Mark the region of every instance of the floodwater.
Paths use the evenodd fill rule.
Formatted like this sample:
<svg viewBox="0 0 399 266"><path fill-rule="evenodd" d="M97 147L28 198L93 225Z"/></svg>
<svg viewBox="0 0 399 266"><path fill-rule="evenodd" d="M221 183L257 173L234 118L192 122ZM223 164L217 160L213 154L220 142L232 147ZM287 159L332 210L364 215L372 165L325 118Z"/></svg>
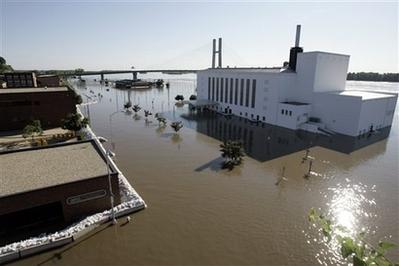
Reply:
<svg viewBox="0 0 399 266"><path fill-rule="evenodd" d="M337 224L345 226L351 236L365 230L368 242L376 243L381 239L388 239L399 244L398 112L397 107L389 138L375 142L375 136L369 141L375 143L361 149L368 139L341 142L335 139L332 144L325 140L300 143L309 138L290 132L282 132L265 126L264 130L273 131L263 141L272 141L271 145L262 144L255 129L252 143L246 149L253 149L240 166L231 171L221 169L219 146L222 133L226 126L213 117L208 123L190 119L186 109L174 106L174 96L182 93L186 99L195 91L195 80L181 76L171 82L170 88L142 90L118 90L102 86L98 82L88 81L86 85L76 87L86 100L99 102L81 108L84 112L90 114L91 125L97 134L108 138L116 157L115 161L134 187L147 203L148 208L132 215L132 221L124 226L124 219L120 219L118 225L104 228L74 244L17 262L18 265L208 265L339 265L344 263L334 243L325 241L316 229L308 223L307 214L312 207L318 208ZM168 117L184 121L185 126L175 135L170 127L161 128L153 117L148 118L153 122L146 122L142 110L138 116L122 112L123 106L128 100L154 112L166 112ZM399 91L397 83L348 82L349 87L356 89ZM302 162L307 147L313 162L310 178L303 178L309 167L308 161ZM399 252L395 250L387 254L391 258L399 262ZM236 121L232 127L245 126L242 121ZM255 127L261 126L248 125L248 133ZM215 123L222 131L215 129ZM94 96L100 93L103 97Z"/></svg>

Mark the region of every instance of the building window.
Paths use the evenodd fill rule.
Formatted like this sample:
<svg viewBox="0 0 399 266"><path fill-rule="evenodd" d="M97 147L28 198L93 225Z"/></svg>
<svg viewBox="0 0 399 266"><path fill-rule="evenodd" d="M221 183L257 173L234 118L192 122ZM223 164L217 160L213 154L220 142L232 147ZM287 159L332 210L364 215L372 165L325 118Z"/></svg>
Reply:
<svg viewBox="0 0 399 266"><path fill-rule="evenodd" d="M247 111L245 114L246 118L248 115Z"/></svg>
<svg viewBox="0 0 399 266"><path fill-rule="evenodd" d="M212 99L210 98L211 84L211 77L208 77L208 100Z"/></svg>
<svg viewBox="0 0 399 266"><path fill-rule="evenodd" d="M263 115L262 120L265 121L265 116L264 117Z"/></svg>
<svg viewBox="0 0 399 266"><path fill-rule="evenodd" d="M242 112L240 112L240 115L242 115Z"/></svg>
<svg viewBox="0 0 399 266"><path fill-rule="evenodd" d="M240 106L243 106L244 88L244 79L241 79L240 94Z"/></svg>
<svg viewBox="0 0 399 266"><path fill-rule="evenodd" d="M229 99L229 103L232 104L233 104L233 78L231 78L230 81L230 92L229 97L230 95Z"/></svg>
<svg viewBox="0 0 399 266"><path fill-rule="evenodd" d="M216 78L212 77L212 101L216 100L215 99L215 79Z"/></svg>
<svg viewBox="0 0 399 266"><path fill-rule="evenodd" d="M288 110L285 110L285 115L288 115Z"/></svg>
<svg viewBox="0 0 399 266"><path fill-rule="evenodd" d="M228 89L229 81L227 77L225 80L225 101L223 102L228 103Z"/></svg>
<svg viewBox="0 0 399 266"><path fill-rule="evenodd" d="M292 111L289 111L289 116L292 116Z"/></svg>
<svg viewBox="0 0 399 266"><path fill-rule="evenodd" d="M220 102L223 102L223 97L224 83L224 78L220 78L220 83L221 81L220 88Z"/></svg>
<svg viewBox="0 0 399 266"><path fill-rule="evenodd" d="M284 109L282 109L281 112L281 114L284 114Z"/></svg>
<svg viewBox="0 0 399 266"><path fill-rule="evenodd" d="M237 105L238 105L238 88L239 80L237 79L235 79L235 95L234 104Z"/></svg>
<svg viewBox="0 0 399 266"><path fill-rule="evenodd" d="M255 108L255 104L256 92L256 81L255 78L252 82L252 96L251 107L254 108Z"/></svg>
<svg viewBox="0 0 399 266"><path fill-rule="evenodd" d="M216 78L216 101L219 101L219 78Z"/></svg>
<svg viewBox="0 0 399 266"><path fill-rule="evenodd" d="M249 107L249 98L250 94L249 96L250 92L250 79L247 79L246 82L246 91L245 106L248 107Z"/></svg>

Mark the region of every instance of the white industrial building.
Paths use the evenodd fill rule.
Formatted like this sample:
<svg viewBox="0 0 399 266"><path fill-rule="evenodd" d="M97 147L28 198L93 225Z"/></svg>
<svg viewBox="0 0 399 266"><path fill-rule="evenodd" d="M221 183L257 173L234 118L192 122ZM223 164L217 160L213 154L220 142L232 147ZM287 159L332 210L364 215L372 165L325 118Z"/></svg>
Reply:
<svg viewBox="0 0 399 266"><path fill-rule="evenodd" d="M212 68L197 72L197 87L198 99L201 105L225 114L232 114L243 117L255 122L262 122L295 130L301 129L313 132L329 134L338 133L351 136L356 136L391 126L397 99L397 94L391 93L380 93L345 89L349 59L349 55L346 55L316 51L312 52L304 52L299 46L300 26L297 25L296 44L290 51L290 61L281 68L221 68L221 39L219 39L219 50L216 51L216 40L214 40ZM215 67L215 54L219 54L218 67Z"/></svg>

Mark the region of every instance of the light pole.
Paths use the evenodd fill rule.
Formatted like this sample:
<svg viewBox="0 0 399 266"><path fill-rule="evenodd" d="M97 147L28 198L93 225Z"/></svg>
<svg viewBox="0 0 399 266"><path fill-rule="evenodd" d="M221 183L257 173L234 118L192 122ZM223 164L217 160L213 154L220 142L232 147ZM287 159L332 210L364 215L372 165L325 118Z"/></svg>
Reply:
<svg viewBox="0 0 399 266"><path fill-rule="evenodd" d="M109 160L110 160L111 153L108 148L106 151L107 169L108 173L108 177L109 189L111 208L111 216L112 224L116 224L117 222L116 217L115 219L114 202L114 197L112 189L111 176L110 168L110 164Z"/></svg>
<svg viewBox="0 0 399 266"><path fill-rule="evenodd" d="M115 155L110 149L109 144L106 150L106 156L107 166L108 180L111 208L111 216L112 224L116 224L117 222L116 217L115 219L114 202L114 196L112 188L111 176L110 165L111 155L112 157ZM111 114L110 113L109 120L110 134L111 148L112 146L112 116L120 112L121 111L117 111Z"/></svg>

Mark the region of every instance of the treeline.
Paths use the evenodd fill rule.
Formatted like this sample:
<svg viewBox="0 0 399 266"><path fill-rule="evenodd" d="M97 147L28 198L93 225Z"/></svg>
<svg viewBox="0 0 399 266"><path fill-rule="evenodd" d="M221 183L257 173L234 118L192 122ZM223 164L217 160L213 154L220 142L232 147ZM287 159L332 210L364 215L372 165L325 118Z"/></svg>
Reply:
<svg viewBox="0 0 399 266"><path fill-rule="evenodd" d="M385 73L381 74L376 72L356 72L358 73L353 72L349 72L347 76L347 80L351 80L368 81L375 81L394 82L399 82L399 73Z"/></svg>

